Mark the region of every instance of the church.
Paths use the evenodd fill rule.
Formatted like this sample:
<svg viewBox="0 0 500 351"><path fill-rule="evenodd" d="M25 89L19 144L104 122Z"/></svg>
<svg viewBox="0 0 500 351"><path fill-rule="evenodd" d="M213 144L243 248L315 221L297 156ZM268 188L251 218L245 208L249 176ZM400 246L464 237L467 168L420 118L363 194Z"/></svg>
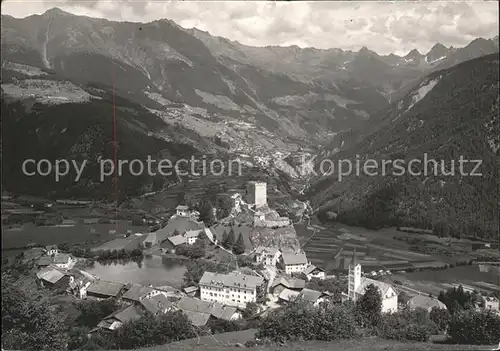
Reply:
<svg viewBox="0 0 500 351"><path fill-rule="evenodd" d="M347 300L356 301L362 296L363 296L367 287L372 284L378 288L382 296L382 312L385 313L397 312L398 306L398 296L394 287L390 284L365 277L362 277L361 265L357 261L355 251L348 269L348 293L342 293L342 302Z"/></svg>

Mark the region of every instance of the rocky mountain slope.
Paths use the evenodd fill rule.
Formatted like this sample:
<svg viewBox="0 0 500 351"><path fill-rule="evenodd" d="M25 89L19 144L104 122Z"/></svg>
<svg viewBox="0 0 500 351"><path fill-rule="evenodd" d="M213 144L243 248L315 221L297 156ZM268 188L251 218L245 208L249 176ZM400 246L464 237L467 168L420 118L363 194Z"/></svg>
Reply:
<svg viewBox="0 0 500 351"><path fill-rule="evenodd" d="M466 234L482 237L497 237L499 221L498 174L499 169L500 127L498 116L499 98L499 57L497 53L462 63L451 68L434 72L423 79L403 98L377 117L377 124L371 126L372 132L359 133L353 137L354 141L342 149L322 151L316 161L317 170L323 161L325 172L329 170L326 158L338 166L338 160L351 160L353 167L351 174L347 175L348 166L338 167L328 176L319 176L309 191L315 205L322 207L322 213L329 211L338 213L338 220L378 228L385 225L401 225L435 229L444 234ZM360 160L360 175L355 174L356 160ZM370 159L370 164L367 172L363 171L363 163ZM392 161L387 167L383 175L383 160ZM460 157L468 161L460 171ZM429 160L426 166L426 158L437 160L437 166ZM339 182L340 170L346 173Z"/></svg>
<svg viewBox="0 0 500 351"><path fill-rule="evenodd" d="M325 50L275 47L255 48L246 46L193 29L185 29L168 20L159 20L148 23L116 22L74 15L55 8L41 15L34 15L21 19L2 15L2 108L10 118L3 129L26 134L18 138L8 131L3 133L6 147L19 150L26 145L33 147L37 156L52 159L64 156L64 152L51 154L58 145L71 151L75 147L70 141L87 140L87 130L93 123L104 123L107 129L95 150L101 150L113 140L113 105L117 104L118 140L131 147L119 149L119 158L133 157L136 147L142 150L140 156L159 155L163 149L174 155L179 148L187 154L196 152L240 159L249 168L271 169L273 174L284 174L297 179L305 175L299 161L312 153L323 144L337 145L339 136L351 130L362 131L399 96L416 84L421 77L441 65L453 64L464 59L498 50L498 40L478 39L465 48L457 49L437 45L422 59L418 56L380 55L366 48L354 52L337 49ZM19 151L16 157L5 158L9 172L6 185L19 184L20 158L31 154ZM25 187L24 191L50 191L51 186L43 182ZM140 184L141 193L159 188ZM139 146L135 143L153 137ZM57 122L52 120L52 115L57 115Z"/></svg>

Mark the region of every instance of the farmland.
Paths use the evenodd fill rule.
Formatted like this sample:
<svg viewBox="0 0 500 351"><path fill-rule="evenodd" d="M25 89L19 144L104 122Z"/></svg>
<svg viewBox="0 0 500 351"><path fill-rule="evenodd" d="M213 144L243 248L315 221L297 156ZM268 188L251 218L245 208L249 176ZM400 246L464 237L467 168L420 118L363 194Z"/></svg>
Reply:
<svg viewBox="0 0 500 351"><path fill-rule="evenodd" d="M391 228L375 231L342 225L327 228L316 225L309 226L303 225L296 225L296 231L302 246L312 264L322 267L329 273L345 273L354 252L365 273L382 270L390 270L393 274L384 278L385 281L402 283L397 287L412 296L421 292L435 294L454 286L453 284L462 284L467 287L488 293L500 290L500 275L497 270L480 270L478 265L466 265L454 267L459 261L466 262L485 254L485 250L472 251L470 241L466 239L444 239L426 234L404 233Z"/></svg>

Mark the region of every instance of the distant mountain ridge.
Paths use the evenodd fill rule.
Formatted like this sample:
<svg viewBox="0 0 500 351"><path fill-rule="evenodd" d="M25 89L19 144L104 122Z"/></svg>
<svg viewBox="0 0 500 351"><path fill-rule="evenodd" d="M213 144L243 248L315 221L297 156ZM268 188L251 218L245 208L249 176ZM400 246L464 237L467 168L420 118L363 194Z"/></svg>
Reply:
<svg viewBox="0 0 500 351"><path fill-rule="evenodd" d="M190 152L239 157L251 167L275 168L288 174L301 174L285 163L300 153L313 153L316 148L328 145L341 149L355 141L358 134L379 123L381 113L413 89L427 74L491 52L498 52L498 39L476 39L466 47L457 49L436 45L422 58L411 61L393 54L379 55L365 47L357 52L334 49L323 50L297 47L250 47L194 29L185 29L170 20L162 19L147 23L117 22L75 15L54 8L41 15L34 15L21 19L2 15L2 108L8 113L10 129L28 132L20 138L4 134L10 148L21 149L27 141L36 148L38 157L60 146L70 149L75 148L71 143L88 138L87 121L109 126L114 94L118 102L119 141L141 148L140 156L159 155L164 148L176 157L184 156L183 145ZM18 182L19 160L11 157L7 166L12 181ZM85 119L80 111L96 111L95 119L72 121L73 117ZM157 188L162 181L144 180L146 189ZM93 145L97 155L103 147L109 152L108 145L100 141ZM338 145L336 137L355 130ZM149 138L156 140L144 142L145 148L135 144ZM57 123L51 123L50 116L57 113ZM127 157L133 155L132 148L125 148ZM39 186L27 187L24 191L39 190ZM69 106L78 112L71 115ZM78 190L84 194L89 188Z"/></svg>
<svg viewBox="0 0 500 351"><path fill-rule="evenodd" d="M499 98L499 57L497 53L461 63L456 66L432 73L423 79L403 98L373 120L365 130L339 136L339 140L349 140L344 146L336 144L322 150L316 160L317 168L325 158L333 161L348 160L355 164L357 154L362 165L365 160L376 160L378 173L374 176L350 173L339 182L338 169L330 176L316 178L309 190L309 195L315 206L321 208L320 213L331 211L338 213L338 219L347 223L377 228L389 225L410 226L428 229L439 229L443 235L468 235L487 238L497 237L499 223L498 194L494 189L499 189L498 164L500 147ZM413 160L421 160L411 168L416 175L407 172L398 176L390 173L396 168L390 165L385 176L381 172L382 160L402 160L405 167ZM468 163L464 168L464 175L459 171L457 163L461 156L466 160L481 160L474 176L470 174L480 161ZM425 167L425 157L438 161L437 168L431 163ZM453 163L456 170L450 175Z"/></svg>

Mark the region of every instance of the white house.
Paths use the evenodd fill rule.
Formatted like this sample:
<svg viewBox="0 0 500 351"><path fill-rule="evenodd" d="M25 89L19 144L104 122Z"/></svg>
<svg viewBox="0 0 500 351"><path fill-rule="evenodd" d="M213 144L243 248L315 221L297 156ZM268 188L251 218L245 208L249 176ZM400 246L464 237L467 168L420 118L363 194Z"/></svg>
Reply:
<svg viewBox="0 0 500 351"><path fill-rule="evenodd" d="M325 279L326 275L325 276L325 271L322 269L313 265L309 265L304 272L307 277L308 280L311 280L313 278L317 278L323 280Z"/></svg>
<svg viewBox="0 0 500 351"><path fill-rule="evenodd" d="M190 245L194 244L203 232L203 229L199 230L190 230L185 232L184 235L187 244Z"/></svg>
<svg viewBox="0 0 500 351"><path fill-rule="evenodd" d="M58 249L57 245L48 245L50 246L46 246L46 253L49 257L50 256L58 254Z"/></svg>
<svg viewBox="0 0 500 351"><path fill-rule="evenodd" d="M283 264L286 274L288 274L305 271L309 263L306 256L304 252L282 252L282 260Z"/></svg>
<svg viewBox="0 0 500 351"><path fill-rule="evenodd" d="M270 265L275 266L278 262L279 259L281 255L281 251L279 249L275 248L260 246L255 250L255 258L256 262L261 263L265 265Z"/></svg>
<svg viewBox="0 0 500 351"><path fill-rule="evenodd" d="M492 297L483 297L484 303L484 309L488 311L492 311L498 313L496 314L500 313L499 304L499 299L495 297L491 296Z"/></svg>
<svg viewBox="0 0 500 351"><path fill-rule="evenodd" d="M199 282L200 292L200 299L204 301L217 302L228 305L240 307L246 307L247 302L255 302L257 298L257 290L264 282L263 277L247 275L240 273L233 272L228 274L222 274L209 272L205 272Z"/></svg>
<svg viewBox="0 0 500 351"><path fill-rule="evenodd" d="M188 206L182 205L178 205L176 208L176 215L182 217L188 217L190 215Z"/></svg>
<svg viewBox="0 0 500 351"><path fill-rule="evenodd" d="M53 265L54 265L59 268L68 269L72 265L73 261L72 257L68 254L64 254L60 253L62 254L56 254L53 259Z"/></svg>
<svg viewBox="0 0 500 351"><path fill-rule="evenodd" d="M372 284L379 289L382 296L382 313L396 312L398 309L398 300L397 293L394 287L390 284L361 276L361 265L357 263L356 256L355 251L348 269L348 293L342 293L342 301L348 300L357 301L365 292L367 287Z"/></svg>

